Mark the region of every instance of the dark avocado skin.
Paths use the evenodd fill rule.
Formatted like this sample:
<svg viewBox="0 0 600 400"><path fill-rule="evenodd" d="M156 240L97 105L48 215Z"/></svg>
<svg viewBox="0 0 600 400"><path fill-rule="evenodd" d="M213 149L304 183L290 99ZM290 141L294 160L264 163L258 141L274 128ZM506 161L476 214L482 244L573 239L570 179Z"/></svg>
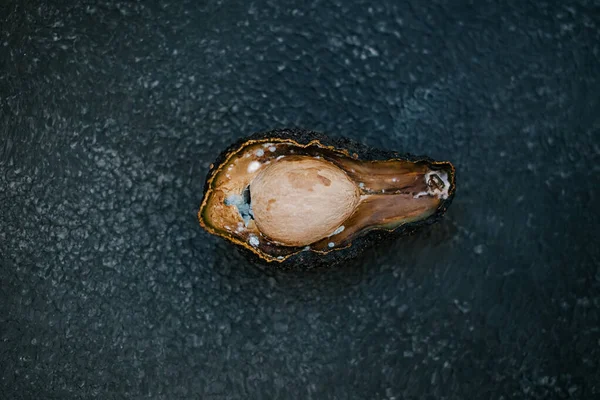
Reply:
<svg viewBox="0 0 600 400"><path fill-rule="evenodd" d="M448 198L442 202L435 213L427 219L400 226L393 231L381 230L373 230L355 239L350 247L322 254L311 251L303 251L293 255L282 262L268 262L249 250L241 246L235 245L251 262L271 267L288 270L306 270L317 269L339 265L358 257L366 250L375 246L384 246L394 239L412 234L424 227L432 224L440 220L452 202L456 191L455 189ZM275 138L291 139L301 144L305 144L313 140L317 140L324 145L346 150L351 154L356 153L359 160L384 160L394 158L415 161L422 161L433 162L434 160L426 156L417 156L407 153L400 153L368 146L348 138L329 136L323 133L307 130L294 128L288 129L283 128L264 132L255 133L237 141L222 152L214 162L214 166L207 176L203 197L207 194L209 180L217 170L217 166L226 161L227 156L232 152L238 149L249 140L257 140ZM456 188L456 172L454 172L454 180Z"/></svg>

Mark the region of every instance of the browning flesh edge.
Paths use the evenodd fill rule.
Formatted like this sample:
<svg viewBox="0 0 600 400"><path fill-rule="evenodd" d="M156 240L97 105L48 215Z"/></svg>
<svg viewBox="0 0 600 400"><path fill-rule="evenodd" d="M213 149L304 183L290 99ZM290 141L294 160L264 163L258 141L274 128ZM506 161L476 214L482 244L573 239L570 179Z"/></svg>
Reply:
<svg viewBox="0 0 600 400"><path fill-rule="evenodd" d="M225 238L252 251L264 260L282 262L300 251L311 251L323 254L350 246L354 239L373 229L393 230L404 224L424 220L433 215L454 191L454 168L450 162L412 161L401 159L375 160L359 160L356 154L350 155L348 151L324 145L317 139L303 145L291 139L270 138L245 141L238 149L228 153L221 164L213 166L198 216L201 226L211 233Z"/></svg>

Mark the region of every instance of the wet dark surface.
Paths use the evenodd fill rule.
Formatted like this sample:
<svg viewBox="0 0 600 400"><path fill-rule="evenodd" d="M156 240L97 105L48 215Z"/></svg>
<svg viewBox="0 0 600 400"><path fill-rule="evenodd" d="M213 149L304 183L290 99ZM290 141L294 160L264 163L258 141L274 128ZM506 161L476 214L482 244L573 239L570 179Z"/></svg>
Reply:
<svg viewBox="0 0 600 400"><path fill-rule="evenodd" d="M600 394L600 266L598 197L600 152L600 5L592 1L490 2L350 2L337 0L309 2L96 2L54 6L41 2L10 2L0 6L0 398L9 399L131 398L184 399L434 399L594 398ZM343 268L315 273L266 272L248 264L230 245L200 230L195 216L209 164L226 145L251 132L295 126L351 137L370 145L454 161L458 172L458 193L444 220L417 235L371 251Z"/></svg>

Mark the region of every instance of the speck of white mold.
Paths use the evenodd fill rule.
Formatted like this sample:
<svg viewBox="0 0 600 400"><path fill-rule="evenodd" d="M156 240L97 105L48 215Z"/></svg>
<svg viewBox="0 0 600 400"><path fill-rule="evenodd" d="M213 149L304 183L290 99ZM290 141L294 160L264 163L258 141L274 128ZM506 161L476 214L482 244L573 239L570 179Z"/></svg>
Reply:
<svg viewBox="0 0 600 400"><path fill-rule="evenodd" d="M364 188L364 183L360 182L359 185L360 188Z"/></svg>
<svg viewBox="0 0 600 400"><path fill-rule="evenodd" d="M257 161L252 161L248 166L247 171L250 173L257 171L260 168L261 164Z"/></svg>
<svg viewBox="0 0 600 400"><path fill-rule="evenodd" d="M231 194L225 198L224 203L227 206L235 205L240 203L242 201L240 196L235 194Z"/></svg>
<svg viewBox="0 0 600 400"><path fill-rule="evenodd" d="M258 246L260 242L259 243L259 239L255 236L250 236L249 241L250 245L252 245L254 247Z"/></svg>
<svg viewBox="0 0 600 400"><path fill-rule="evenodd" d="M336 245L332 242L329 242L328 245L328 247L332 248L333 247Z"/></svg>
<svg viewBox="0 0 600 400"><path fill-rule="evenodd" d="M255 153L256 156L260 157L264 155L264 151L262 149L258 149Z"/></svg>
<svg viewBox="0 0 600 400"><path fill-rule="evenodd" d="M332 236L335 235L336 235L344 231L345 227L345 226L341 225L343 226L338 227L333 233Z"/></svg>
<svg viewBox="0 0 600 400"><path fill-rule="evenodd" d="M397 178L392 178L392 182L397 182Z"/></svg>
<svg viewBox="0 0 600 400"><path fill-rule="evenodd" d="M270 152L274 152L276 151L276 147L275 146L271 146L270 148L269 146L269 150Z"/></svg>

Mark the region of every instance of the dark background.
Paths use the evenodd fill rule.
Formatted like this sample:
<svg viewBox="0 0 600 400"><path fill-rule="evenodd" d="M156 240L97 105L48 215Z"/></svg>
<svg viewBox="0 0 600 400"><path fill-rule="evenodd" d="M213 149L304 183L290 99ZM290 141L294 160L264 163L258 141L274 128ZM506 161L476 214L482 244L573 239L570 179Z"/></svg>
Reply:
<svg viewBox="0 0 600 400"><path fill-rule="evenodd" d="M598 195L600 163L600 6L597 1L294 1L169 1L121 2L4 1L0 7L0 399L140 398L175 399L502 399L530 398L591 399L600 394L600 267ZM281 127L298 127L351 137L373 146L453 161L458 171L458 193L444 221L411 237L373 249L345 267L313 273L286 273L254 267L226 242L202 231L195 218L209 164L228 145L247 134Z"/></svg>

